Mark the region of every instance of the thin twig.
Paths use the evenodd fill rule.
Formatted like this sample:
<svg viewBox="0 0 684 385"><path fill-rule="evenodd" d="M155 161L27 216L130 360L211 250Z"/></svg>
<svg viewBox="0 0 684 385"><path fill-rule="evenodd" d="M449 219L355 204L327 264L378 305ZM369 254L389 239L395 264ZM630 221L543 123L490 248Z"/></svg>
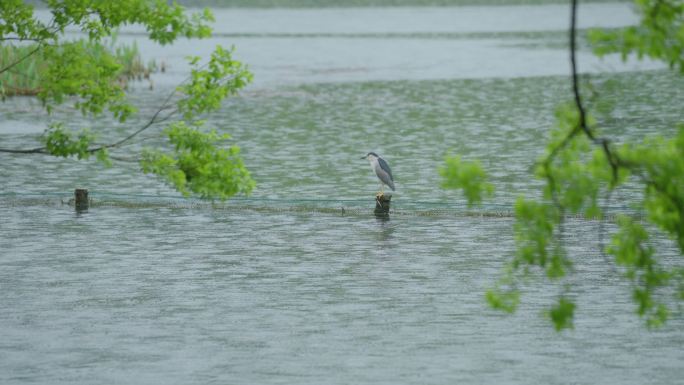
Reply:
<svg viewBox="0 0 684 385"><path fill-rule="evenodd" d="M178 112L178 108L175 108L163 118L157 119L158 115L167 108L169 102L178 90L178 85L168 95L160 107L146 124L131 134L117 142L88 149L88 152L92 153L107 148L119 147L147 129L154 124L165 121L169 119ZM190 79L192 75L188 75L179 85L179 86L185 83ZM202 69L209 65L209 61L199 68Z"/></svg>
<svg viewBox="0 0 684 385"><path fill-rule="evenodd" d="M579 113L579 126L590 139L594 140L594 135L588 127L586 121L586 114L579 89L579 85L577 69L576 50L576 30L577 8L577 0L572 0L571 5L570 43L570 58L571 66L572 84L575 104Z"/></svg>
<svg viewBox="0 0 684 385"><path fill-rule="evenodd" d="M46 37L38 38L31 38L9 37L4 38L0 39L0 41L10 40L27 41L32 41L37 43L36 48L23 57L16 61L1 69L0 70L0 74L5 72L8 70L34 54L45 45L52 45L45 41L50 39ZM60 29L55 24L55 18L53 17L50 21L48 25L43 29L50 34L54 34Z"/></svg>
<svg viewBox="0 0 684 385"><path fill-rule="evenodd" d="M157 123L163 122L168 120L178 112L178 107L174 108L165 116L159 119L159 115L170 107L169 103L173 97L178 91L178 85L167 96L163 103L150 119L140 128L124 138L113 143L100 145L95 147L89 148L86 152L93 153L105 149L119 147L126 143L153 125ZM0 152L23 154L47 154L47 147L38 147L40 148L26 149L10 149L0 148ZM188 75L179 85L179 86L190 80L192 75ZM200 67L200 69L204 68L209 65L209 61ZM227 79L226 82L227 82L233 79Z"/></svg>
<svg viewBox="0 0 684 385"><path fill-rule="evenodd" d="M23 154L38 154L45 153L45 147L38 147L40 148L26 149L8 149L0 148L0 152L10 153Z"/></svg>
<svg viewBox="0 0 684 385"><path fill-rule="evenodd" d="M32 42L38 42L36 43L44 42L44 38L32 38L12 37L2 37L4 38L0 38L0 41L9 41Z"/></svg>
<svg viewBox="0 0 684 385"><path fill-rule="evenodd" d="M89 149L88 148L88 152L95 152L101 150L105 148L112 148L120 146L133 138L154 124L168 119L178 111L175 109L169 114L165 117L161 119L157 120L157 118L163 109L164 111L165 106L163 106L159 109L158 109L149 121L139 129L132 133L126 137L114 143L108 144L93 148Z"/></svg>
<svg viewBox="0 0 684 385"><path fill-rule="evenodd" d="M572 79L572 85L575 105L579 113L579 127L592 142L601 146L606 156L612 171L612 183L616 185L618 178L618 171L620 164L620 160L610 147L611 143L609 139L596 137L593 131L588 127L586 115L586 111L583 104L579 86L579 80L577 68L576 52L577 40L576 32L577 10L578 0L571 0L571 7L570 43L570 55Z"/></svg>
<svg viewBox="0 0 684 385"><path fill-rule="evenodd" d="M36 47L28 53L19 59L0 69L0 74L4 73L34 54L39 50L42 48L42 43L38 43Z"/></svg>

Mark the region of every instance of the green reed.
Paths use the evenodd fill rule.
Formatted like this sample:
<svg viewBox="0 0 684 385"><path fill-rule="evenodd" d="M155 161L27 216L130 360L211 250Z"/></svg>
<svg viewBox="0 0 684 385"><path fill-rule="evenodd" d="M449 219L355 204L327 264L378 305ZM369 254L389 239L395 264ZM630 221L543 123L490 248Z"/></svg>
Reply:
<svg viewBox="0 0 684 385"><path fill-rule="evenodd" d="M3 44L0 48L0 74L0 97L21 96L32 96L38 94L41 90L41 79L49 64L43 54L41 49L36 50L36 44L23 45ZM117 81L125 86L131 81L139 81L149 78L151 74L160 70L154 60L144 63L141 57L136 43L128 44L116 44L116 35L112 35L111 39L101 44L93 43L87 43L88 54L95 58L101 55L112 55L121 66L120 72Z"/></svg>

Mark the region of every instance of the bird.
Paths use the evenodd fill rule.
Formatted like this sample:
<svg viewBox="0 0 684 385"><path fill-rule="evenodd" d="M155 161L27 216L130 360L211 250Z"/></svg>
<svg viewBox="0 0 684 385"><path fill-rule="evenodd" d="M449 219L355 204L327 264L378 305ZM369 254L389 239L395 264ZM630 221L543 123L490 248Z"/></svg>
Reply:
<svg viewBox="0 0 684 385"><path fill-rule="evenodd" d="M374 152L370 152L365 156L360 159L367 159L370 163L371 167L375 172L380 181L380 185L381 193L383 190L383 186L386 185L392 189L392 191L395 191L395 187L393 178L391 170L388 163L382 158Z"/></svg>

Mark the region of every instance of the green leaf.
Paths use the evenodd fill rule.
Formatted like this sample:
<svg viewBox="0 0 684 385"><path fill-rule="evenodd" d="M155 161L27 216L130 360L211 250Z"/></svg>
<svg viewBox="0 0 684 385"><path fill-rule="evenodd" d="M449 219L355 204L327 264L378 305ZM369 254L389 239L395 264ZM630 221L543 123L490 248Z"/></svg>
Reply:
<svg viewBox="0 0 684 385"><path fill-rule="evenodd" d="M607 252L615 257L616 264L625 268L624 274L633 283L633 298L637 305L637 313L641 316L646 316L648 326L658 326L665 322L669 313L666 306L655 299L657 289L666 286L675 275L659 266L658 262L655 258L655 249L648 244L649 234L643 226L629 217L623 215L618 218L619 230L613 236Z"/></svg>
<svg viewBox="0 0 684 385"><path fill-rule="evenodd" d="M449 189L462 189L466 197L469 207L476 205L481 203L484 197L492 197L494 190L493 184L487 182L487 175L478 161L462 161L459 156L447 156L445 159L445 167L439 168L439 174L443 177L442 188Z"/></svg>
<svg viewBox="0 0 684 385"><path fill-rule="evenodd" d="M553 323L556 331L560 331L564 329L572 329L574 326L573 322L574 318L574 313L576 306L573 302L564 297L560 297L556 305L549 310L547 314Z"/></svg>
<svg viewBox="0 0 684 385"><path fill-rule="evenodd" d="M199 130L199 126L189 127L183 122L178 122L168 127L165 131L170 142L174 148L173 153L166 153L156 150L145 150L141 164L143 172L155 174L163 178L182 193L187 196L193 193L205 198L224 200L237 194L249 195L255 185L240 156L240 148L234 145L227 147L219 146L220 142L226 140L229 136L217 134L215 131L203 132Z"/></svg>
<svg viewBox="0 0 684 385"><path fill-rule="evenodd" d="M111 159L109 157L109 153L107 149L103 148L95 152L98 161L100 162L107 167L111 167L112 165Z"/></svg>
<svg viewBox="0 0 684 385"><path fill-rule="evenodd" d="M89 149L90 143L94 140L94 136L86 128L77 133L65 129L61 123L57 123L52 125L43 135L43 141L49 154L56 156L65 157L75 156L79 159L87 159L90 155Z"/></svg>
<svg viewBox="0 0 684 385"><path fill-rule="evenodd" d="M613 192L627 185L632 207L646 215L642 218L618 216L616 230L606 251L632 286L631 293L639 314L649 327L661 326L671 314L665 295L675 294L671 298L678 303L684 300L684 271L678 261L661 263L656 247L650 236L661 231L678 245L679 257L684 254L684 125L680 125L678 134L669 139L660 135L648 135L642 143L629 142L618 136L610 137L600 131L602 119L611 119L611 104L597 99L598 92L582 104L587 86L573 83L578 88L573 101L560 106L556 112L556 126L552 129L545 155L537 162L536 175L545 182L538 201L519 199L515 205L515 221L516 253L509 265L505 280L511 282L526 276L536 267L543 271L548 279L559 280L571 273L572 262L562 242L564 217L569 214L580 214L585 217L602 219L604 214L599 204L600 196L610 197ZM624 60L633 55L661 60L684 75L684 4L680 1L635 0L634 4L640 19L640 24L612 30L593 30L587 35L597 55L620 54ZM557 330L572 327L576 304L562 296L547 314ZM511 309L496 289L487 293L488 301L495 306ZM642 189L642 195L634 194L634 186ZM619 92L619 84L608 93ZM592 113L597 111L600 119L595 119ZM452 171L454 181L460 177ZM663 132L669 131L669 127L663 127Z"/></svg>
<svg viewBox="0 0 684 385"><path fill-rule="evenodd" d="M186 96L178 102L178 108L186 120L191 120L200 114L218 109L225 98L234 95L252 81L253 76L248 70L246 66L232 58L233 49L227 50L217 45L209 62L203 66L198 65L199 58L195 57L189 58L192 68L190 81L177 89Z"/></svg>
<svg viewBox="0 0 684 385"><path fill-rule="evenodd" d="M8 36L13 40L27 40L15 46L0 45L0 66L4 71L22 61L23 78L34 79L30 86L50 113L60 104L73 103L73 108L88 116L97 117L108 111L119 122L126 122L137 110L125 93L125 85L135 66L139 72L143 66L135 44L128 46L115 45L117 28L133 24L143 26L150 39L161 44L169 44L181 37L203 38L211 35L209 24L215 20L208 8L192 14L176 3L163 0L131 0L109 1L83 0L46 0L45 5L51 17L39 19L33 12L33 6L20 0L2 0L0 4L0 44ZM165 131L173 150L168 154L162 148L143 151L141 164L143 171L160 175L185 195L193 194L222 199L240 193L249 194L255 185L239 156L240 148L234 145L222 148L219 142L228 138L213 132L202 132L198 129L200 122L190 123L180 121ZM185 95L178 103L178 110L186 121L195 121L199 115L218 109L225 97L233 95L251 81L252 75L243 64L232 58L233 51L217 46L206 66L199 66L200 57L192 57L190 81L178 88ZM95 136L88 131L74 132L56 124L44 132L45 151L51 155L84 159L95 153L98 160L107 165L111 164L106 145L90 148ZM75 40L65 35L66 30L78 30L85 38ZM134 134L123 141L111 143L111 148L121 148L128 139L140 132L131 130ZM0 76L0 97L6 98L5 79Z"/></svg>
<svg viewBox="0 0 684 385"><path fill-rule="evenodd" d="M503 311L509 313L513 313L516 309L519 303L520 299L520 295L519 291L515 290L502 290L498 288L487 290L485 296L486 300L491 307L495 309Z"/></svg>
<svg viewBox="0 0 684 385"><path fill-rule="evenodd" d="M684 73L684 25L684 5L679 1L650 1L636 0L635 5L636 11L641 17L640 24L633 26L610 30L590 30L588 34L589 41L597 55L602 56L613 53L619 53L624 61L633 53L639 58L648 57L662 61L675 70Z"/></svg>

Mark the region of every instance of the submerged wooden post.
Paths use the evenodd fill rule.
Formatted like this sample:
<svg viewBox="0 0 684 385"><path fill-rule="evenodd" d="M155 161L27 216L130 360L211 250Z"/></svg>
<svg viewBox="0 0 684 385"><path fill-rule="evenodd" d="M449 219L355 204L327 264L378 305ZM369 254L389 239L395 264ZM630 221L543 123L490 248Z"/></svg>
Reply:
<svg viewBox="0 0 684 385"><path fill-rule="evenodd" d="M89 205L88 194L88 190L86 189L77 189L79 188L75 189L75 199L74 204L77 211L81 211L88 210Z"/></svg>
<svg viewBox="0 0 684 385"><path fill-rule="evenodd" d="M376 195L376 206L374 212L377 215L389 215L391 196L393 195L389 194L385 194L382 192L378 192Z"/></svg>

